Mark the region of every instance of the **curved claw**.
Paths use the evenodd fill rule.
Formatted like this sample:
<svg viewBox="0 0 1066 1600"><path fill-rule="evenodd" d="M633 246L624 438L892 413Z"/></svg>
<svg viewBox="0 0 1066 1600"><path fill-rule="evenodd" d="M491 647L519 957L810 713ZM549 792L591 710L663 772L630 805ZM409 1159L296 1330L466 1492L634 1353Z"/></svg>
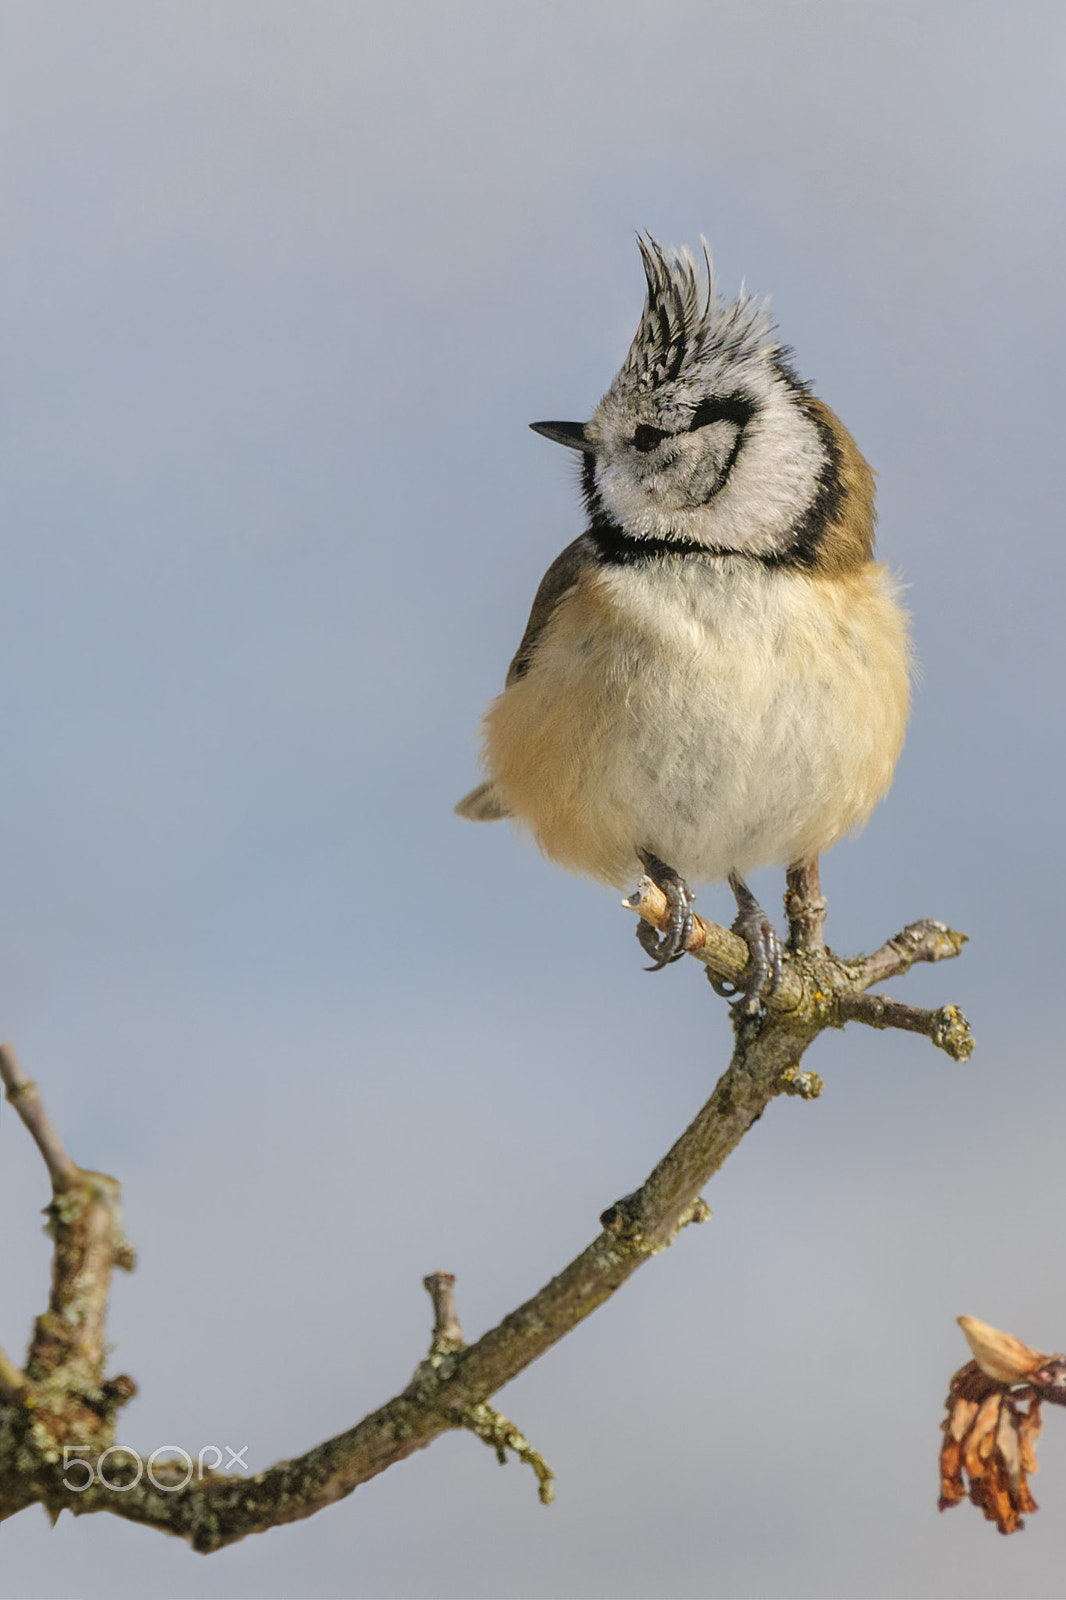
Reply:
<svg viewBox="0 0 1066 1600"><path fill-rule="evenodd" d="M732 925L732 931L742 937L748 945L750 958L743 982L736 988L738 1009L750 1015L758 1013L764 987L769 979L768 995L774 994L781 983L783 947L772 923L744 882L734 873L729 880L737 901L738 914Z"/></svg>
<svg viewBox="0 0 1066 1600"><path fill-rule="evenodd" d="M638 940L646 954L652 958L654 964L644 969L648 971L657 971L681 958L686 952L686 948L693 926L693 915L690 909L684 907L679 920L671 907L671 921L661 940L651 924L639 920L636 930Z"/></svg>
<svg viewBox="0 0 1066 1600"><path fill-rule="evenodd" d="M644 969L648 971L658 970L661 964L658 960L660 945L666 941L661 941L658 934L653 926L641 919L637 922L636 933L637 939L645 953L653 959L654 965Z"/></svg>
<svg viewBox="0 0 1066 1600"><path fill-rule="evenodd" d="M696 898L682 877L650 852L641 850L638 854L647 873L667 897L669 912L669 920L660 940L650 925L641 921L637 927L637 936L642 948L654 961L645 971L658 971L684 956L693 925L692 907Z"/></svg>

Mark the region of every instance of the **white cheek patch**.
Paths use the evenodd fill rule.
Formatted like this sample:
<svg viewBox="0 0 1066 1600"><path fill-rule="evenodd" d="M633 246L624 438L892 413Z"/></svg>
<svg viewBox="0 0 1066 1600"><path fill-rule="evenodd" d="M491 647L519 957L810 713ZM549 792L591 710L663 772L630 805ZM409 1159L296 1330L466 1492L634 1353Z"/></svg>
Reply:
<svg viewBox="0 0 1066 1600"><path fill-rule="evenodd" d="M676 492L677 509L690 511L706 505L722 489L735 462L743 431L733 423L721 422L702 428L694 435L677 474Z"/></svg>
<svg viewBox="0 0 1066 1600"><path fill-rule="evenodd" d="M800 409L793 391L772 371L753 363L757 370L744 373L744 391L756 399L757 413L742 431L736 457L724 484L715 488L738 438L730 424L713 425L684 438L692 441L675 462L647 475L640 471L644 461L631 449L632 425L615 405L602 421L602 434L617 440L613 455L597 466L596 481L606 512L632 537L683 538L717 548L764 556L786 547L790 533L815 500L826 461L825 448L815 422ZM692 457L705 435L706 454L702 462Z"/></svg>

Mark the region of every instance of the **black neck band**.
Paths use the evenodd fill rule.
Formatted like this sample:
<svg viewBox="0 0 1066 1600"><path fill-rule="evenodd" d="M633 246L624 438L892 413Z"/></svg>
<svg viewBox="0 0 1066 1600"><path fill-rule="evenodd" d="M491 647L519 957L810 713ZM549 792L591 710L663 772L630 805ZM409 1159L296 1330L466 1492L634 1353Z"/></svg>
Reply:
<svg viewBox="0 0 1066 1600"><path fill-rule="evenodd" d="M604 518L594 520L586 534L594 546L600 562L606 565L635 565L667 557L711 557L737 554L737 552L711 547L694 540L679 538L640 537L627 534L618 524Z"/></svg>

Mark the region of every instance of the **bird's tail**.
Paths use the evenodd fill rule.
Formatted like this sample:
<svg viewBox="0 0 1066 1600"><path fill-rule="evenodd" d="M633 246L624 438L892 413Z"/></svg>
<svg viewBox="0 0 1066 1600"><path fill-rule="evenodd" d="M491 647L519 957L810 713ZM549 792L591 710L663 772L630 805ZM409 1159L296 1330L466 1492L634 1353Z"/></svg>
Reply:
<svg viewBox="0 0 1066 1600"><path fill-rule="evenodd" d="M509 814L501 802L490 782L485 782L466 795L454 808L456 814L465 819L476 822L485 822L505 819Z"/></svg>

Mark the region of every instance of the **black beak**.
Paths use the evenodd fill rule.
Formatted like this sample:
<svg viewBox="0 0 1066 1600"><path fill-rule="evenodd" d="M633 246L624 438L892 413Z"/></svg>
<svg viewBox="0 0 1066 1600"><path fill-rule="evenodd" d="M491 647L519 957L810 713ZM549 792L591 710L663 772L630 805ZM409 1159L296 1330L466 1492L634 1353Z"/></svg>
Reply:
<svg viewBox="0 0 1066 1600"><path fill-rule="evenodd" d="M564 421L543 421L530 424L532 430L553 441L573 449L589 454L593 453L594 448L587 438L584 424Z"/></svg>

